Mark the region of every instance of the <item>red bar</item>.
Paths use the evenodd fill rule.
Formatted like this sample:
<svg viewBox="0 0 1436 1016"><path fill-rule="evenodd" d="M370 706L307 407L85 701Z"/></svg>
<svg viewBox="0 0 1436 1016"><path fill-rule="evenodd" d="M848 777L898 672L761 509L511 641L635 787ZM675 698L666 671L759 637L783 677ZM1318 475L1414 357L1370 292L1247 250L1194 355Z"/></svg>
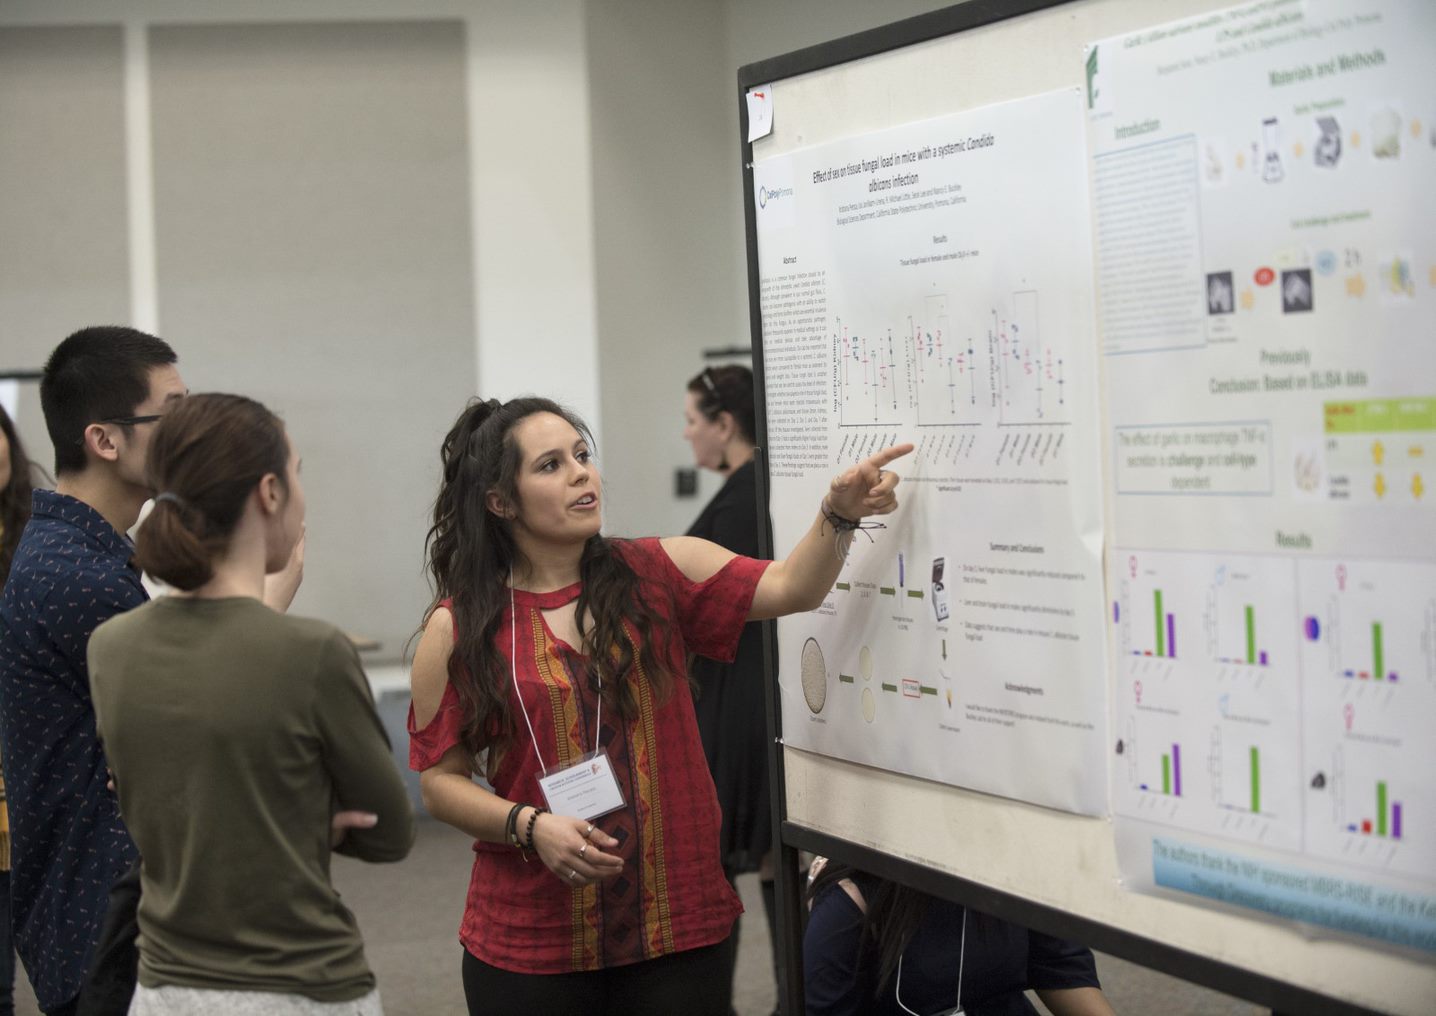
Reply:
<svg viewBox="0 0 1436 1016"><path fill-rule="evenodd" d="M1368 819L1363 819L1361 826L1361 830L1363 834L1370 834L1372 831L1372 821Z"/></svg>
<svg viewBox="0 0 1436 1016"><path fill-rule="evenodd" d="M1369 679L1370 675L1367 671L1362 671L1358 673L1359 678L1363 680Z"/></svg>

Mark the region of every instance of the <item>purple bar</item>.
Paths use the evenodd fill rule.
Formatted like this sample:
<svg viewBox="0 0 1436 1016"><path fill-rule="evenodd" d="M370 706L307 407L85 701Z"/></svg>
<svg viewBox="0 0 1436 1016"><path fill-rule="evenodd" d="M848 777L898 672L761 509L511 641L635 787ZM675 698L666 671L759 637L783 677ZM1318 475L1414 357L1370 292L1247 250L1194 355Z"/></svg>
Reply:
<svg viewBox="0 0 1436 1016"><path fill-rule="evenodd" d="M1166 616L1167 640L1167 656L1170 658L1175 658L1175 634L1174 615L1169 612Z"/></svg>
<svg viewBox="0 0 1436 1016"><path fill-rule="evenodd" d="M1181 777L1180 754L1180 745L1173 743L1172 748L1173 772L1174 782L1173 780L1174 795L1181 797Z"/></svg>
<svg viewBox="0 0 1436 1016"><path fill-rule="evenodd" d="M1268 656L1266 651L1261 651L1259 655L1259 659L1260 665L1265 666L1268 664Z"/></svg>
<svg viewBox="0 0 1436 1016"><path fill-rule="evenodd" d="M1400 839L1402 831L1402 807L1400 802L1392 802L1392 832L1391 834L1393 839Z"/></svg>
<svg viewBox="0 0 1436 1016"><path fill-rule="evenodd" d="M1399 680L1399 676L1397 673L1393 672L1388 675L1388 681L1392 682L1396 682Z"/></svg>

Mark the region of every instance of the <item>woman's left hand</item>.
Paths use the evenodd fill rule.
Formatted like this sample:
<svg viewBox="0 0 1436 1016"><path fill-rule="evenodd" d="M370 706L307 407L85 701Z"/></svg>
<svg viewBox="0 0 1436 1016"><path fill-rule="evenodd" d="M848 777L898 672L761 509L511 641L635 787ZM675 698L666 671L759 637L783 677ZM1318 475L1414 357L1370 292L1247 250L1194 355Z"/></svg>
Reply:
<svg viewBox="0 0 1436 1016"><path fill-rule="evenodd" d="M892 513L898 505L895 489L899 481L899 476L883 467L914 450L914 444L905 443L888 447L861 461L833 479L827 498L829 510L847 520L858 521L867 516Z"/></svg>

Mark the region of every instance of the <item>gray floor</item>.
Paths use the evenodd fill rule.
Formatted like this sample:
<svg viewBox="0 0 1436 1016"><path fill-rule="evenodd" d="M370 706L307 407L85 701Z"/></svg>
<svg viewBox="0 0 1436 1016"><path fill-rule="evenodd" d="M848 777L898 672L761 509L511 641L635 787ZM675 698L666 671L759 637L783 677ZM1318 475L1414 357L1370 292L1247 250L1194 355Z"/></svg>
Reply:
<svg viewBox="0 0 1436 1016"><path fill-rule="evenodd" d="M421 821L417 844L411 856L400 865L374 866L336 857L333 875L347 903L358 914L371 964L377 973L388 1016L466 1016L459 974L460 950L457 933L472 856L469 840L459 833L432 820ZM1102 954L1098 956L1099 975L1117 1013L1162 1013L1192 1016L1253 1016L1265 1010ZM776 995L768 952L769 944L755 875L739 879L745 906L734 1005L740 1016L769 1016ZM22 1016L36 1016L38 1011L28 985L21 974L16 985L16 1012Z"/></svg>

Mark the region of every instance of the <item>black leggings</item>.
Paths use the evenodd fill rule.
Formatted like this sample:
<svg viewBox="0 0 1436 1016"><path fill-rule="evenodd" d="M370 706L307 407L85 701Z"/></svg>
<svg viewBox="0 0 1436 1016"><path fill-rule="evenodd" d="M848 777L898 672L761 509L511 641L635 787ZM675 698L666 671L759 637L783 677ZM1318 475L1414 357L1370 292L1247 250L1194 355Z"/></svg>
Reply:
<svg viewBox="0 0 1436 1016"><path fill-rule="evenodd" d="M628 965L593 971L541 975L514 973L491 966L464 951L462 969L463 983L470 1016L507 1016L511 1014L554 1016L665 1016L678 1012L690 1016L729 1016L731 1003L731 940Z"/></svg>

